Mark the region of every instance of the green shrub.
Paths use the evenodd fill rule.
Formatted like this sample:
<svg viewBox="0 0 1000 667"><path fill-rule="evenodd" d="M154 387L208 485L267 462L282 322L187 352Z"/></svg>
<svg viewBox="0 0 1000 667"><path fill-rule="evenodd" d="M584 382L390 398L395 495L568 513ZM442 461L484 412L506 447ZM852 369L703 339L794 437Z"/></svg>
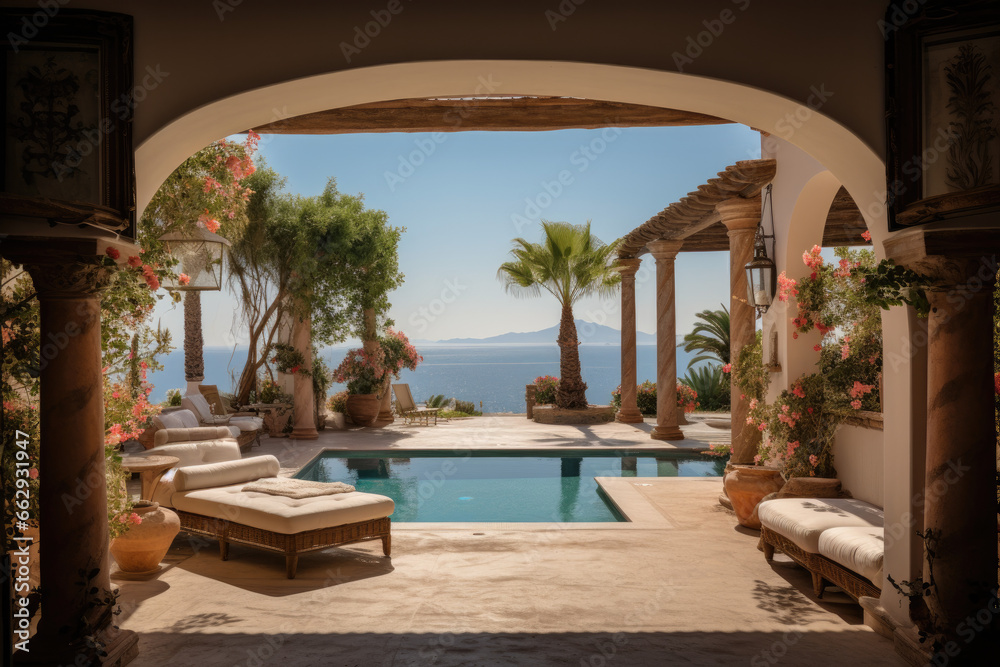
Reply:
<svg viewBox="0 0 1000 667"><path fill-rule="evenodd" d="M181 389L172 389L167 391L167 397L163 404L167 407L177 407L181 405L182 401Z"/></svg>
<svg viewBox="0 0 1000 667"><path fill-rule="evenodd" d="M552 376L540 376L535 378L534 382L536 389L535 403L540 405L555 404L556 393L559 385L559 378Z"/></svg>
<svg viewBox="0 0 1000 667"><path fill-rule="evenodd" d="M455 398L454 405L454 411L461 412L468 414L481 414L476 409L475 403L471 401L462 401Z"/></svg>
<svg viewBox="0 0 1000 667"><path fill-rule="evenodd" d="M342 391L332 395L329 399L327 405L328 410L333 413L346 413L346 406L348 395L348 391Z"/></svg>
<svg viewBox="0 0 1000 667"><path fill-rule="evenodd" d="M700 409L707 411L728 411L730 406L730 382L728 376L724 374L721 366L713 364L689 370L686 376L680 379L680 382L696 391Z"/></svg>

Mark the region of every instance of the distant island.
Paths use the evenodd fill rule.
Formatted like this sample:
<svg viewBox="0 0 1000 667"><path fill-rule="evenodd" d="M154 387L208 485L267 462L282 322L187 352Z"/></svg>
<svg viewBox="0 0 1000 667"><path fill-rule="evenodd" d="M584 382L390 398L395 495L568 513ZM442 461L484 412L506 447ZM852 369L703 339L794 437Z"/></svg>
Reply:
<svg viewBox="0 0 1000 667"><path fill-rule="evenodd" d="M484 338L456 338L436 341L422 340L412 341L418 345L472 345L525 344L555 344L558 334L558 325L541 330L530 332L511 332ZM575 320L578 338L582 344L613 345L621 345L621 333L619 329L577 319ZM637 344L656 344L655 335L643 332L637 330L636 337Z"/></svg>

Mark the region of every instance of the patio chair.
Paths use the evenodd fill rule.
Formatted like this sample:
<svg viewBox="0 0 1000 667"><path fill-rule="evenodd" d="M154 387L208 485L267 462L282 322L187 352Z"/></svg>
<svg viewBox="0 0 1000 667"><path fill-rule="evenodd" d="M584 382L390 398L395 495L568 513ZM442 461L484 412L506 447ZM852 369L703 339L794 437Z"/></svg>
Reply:
<svg viewBox="0 0 1000 667"><path fill-rule="evenodd" d="M182 407L194 414L199 421L201 426L228 426L233 432L233 437L237 438L240 447L252 447L254 443L259 444L259 435L263 427L263 420L257 416L248 417L231 415L227 413L215 414L212 407L204 395L199 393L186 395L181 402Z"/></svg>
<svg viewBox="0 0 1000 667"><path fill-rule="evenodd" d="M213 415L228 415L230 419L229 424L239 426L242 432L254 431L255 436L254 441L259 447L260 443L259 435L264 429L264 420L257 410L243 406L240 410L231 410L222 399L216 385L199 385L199 390L208 402Z"/></svg>
<svg viewBox="0 0 1000 667"><path fill-rule="evenodd" d="M435 426L440 408L431 408L424 406L417 406L413 398L408 384L393 384L392 387L395 393L400 412L406 423L410 423L422 420L425 425L429 425L429 419L433 416Z"/></svg>

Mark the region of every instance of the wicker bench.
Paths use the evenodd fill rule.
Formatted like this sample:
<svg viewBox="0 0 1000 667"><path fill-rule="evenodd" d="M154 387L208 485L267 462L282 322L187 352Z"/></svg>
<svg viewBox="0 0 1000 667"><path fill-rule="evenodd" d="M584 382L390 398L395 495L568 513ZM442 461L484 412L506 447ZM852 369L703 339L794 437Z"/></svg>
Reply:
<svg viewBox="0 0 1000 667"><path fill-rule="evenodd" d="M879 597L883 563L883 514L880 508L860 500L844 498L782 498L764 501L758 505L758 515L761 521L761 547L767 560L771 561L776 550L782 552L811 573L814 593L821 598L827 582L839 587L856 600L862 596Z"/></svg>
<svg viewBox="0 0 1000 667"><path fill-rule="evenodd" d="M220 453L213 453L214 463L183 465L162 478L153 493L153 499L175 510L185 531L218 539L222 560L228 560L230 543L236 543L283 554L286 562L286 576L291 579L295 577L298 556L303 553L370 540L381 540L385 556L391 556L391 516L395 505L390 498L374 494L352 492L298 499L242 490L249 482L278 477L279 462L272 456L219 460ZM221 454L231 456L240 454L231 440L230 450ZM200 450L195 456L205 456Z"/></svg>

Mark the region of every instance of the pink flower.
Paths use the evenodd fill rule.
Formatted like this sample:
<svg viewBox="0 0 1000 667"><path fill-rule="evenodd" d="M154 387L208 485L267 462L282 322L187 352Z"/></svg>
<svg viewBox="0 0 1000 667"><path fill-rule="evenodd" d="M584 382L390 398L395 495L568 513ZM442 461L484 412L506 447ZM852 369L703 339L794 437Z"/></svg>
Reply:
<svg viewBox="0 0 1000 667"><path fill-rule="evenodd" d="M807 410L808 413L811 414L814 412L814 408L812 407L808 407Z"/></svg>
<svg viewBox="0 0 1000 667"><path fill-rule="evenodd" d="M809 456L809 461L812 467L814 468L817 466L818 462L818 457L814 454Z"/></svg>
<svg viewBox="0 0 1000 667"><path fill-rule="evenodd" d="M190 277L184 273L180 273L178 276L178 283L181 285L188 285L190 282Z"/></svg>
<svg viewBox="0 0 1000 667"><path fill-rule="evenodd" d="M142 265L142 260L137 256L129 256L128 261L129 266L136 268Z"/></svg>
<svg viewBox="0 0 1000 667"><path fill-rule="evenodd" d="M785 272L781 272L777 278L778 286L778 297L779 301L788 301L790 296L797 296L798 292L796 288L797 281L786 276Z"/></svg>
<svg viewBox="0 0 1000 667"><path fill-rule="evenodd" d="M115 399L119 399L120 397L120 393L117 391L113 391L112 393L112 397Z"/></svg>
<svg viewBox="0 0 1000 667"><path fill-rule="evenodd" d="M761 458L760 454L758 454L754 456L754 460L753 458L755 464L760 464L761 460Z"/></svg>
<svg viewBox="0 0 1000 667"><path fill-rule="evenodd" d="M871 242L871 235L870 231L866 230L866 231L862 232L861 237L866 241Z"/></svg>
<svg viewBox="0 0 1000 667"><path fill-rule="evenodd" d="M853 408L857 410L861 408L862 404L860 400L855 400L850 402L850 404Z"/></svg>
<svg viewBox="0 0 1000 667"><path fill-rule="evenodd" d="M850 348L849 344L845 342L842 347L841 354L841 359L843 360L848 358L850 354Z"/></svg>
<svg viewBox="0 0 1000 667"><path fill-rule="evenodd" d="M141 524L142 520L141 516L134 512L132 512L128 518L128 523L132 525L137 525Z"/></svg>
<svg viewBox="0 0 1000 667"><path fill-rule="evenodd" d="M37 479L39 475L39 472L37 468L33 468L29 470L29 477L32 479Z"/></svg>
<svg viewBox="0 0 1000 667"><path fill-rule="evenodd" d="M722 366L722 372L725 373L730 373L732 370L732 363L728 363Z"/></svg>
<svg viewBox="0 0 1000 667"><path fill-rule="evenodd" d="M765 429L765 424L761 424L757 426L759 431L764 431Z"/></svg>
<svg viewBox="0 0 1000 667"><path fill-rule="evenodd" d="M111 259L116 260L120 258L120 252L115 248L110 246L106 248L106 255L110 257Z"/></svg>
<svg viewBox="0 0 1000 667"><path fill-rule="evenodd" d="M814 351L820 352L822 349L821 345L819 344L817 344L813 346Z"/></svg>
<svg viewBox="0 0 1000 667"><path fill-rule="evenodd" d="M796 384L792 390L792 394L800 398L805 398L805 392L801 385L802 384Z"/></svg>

